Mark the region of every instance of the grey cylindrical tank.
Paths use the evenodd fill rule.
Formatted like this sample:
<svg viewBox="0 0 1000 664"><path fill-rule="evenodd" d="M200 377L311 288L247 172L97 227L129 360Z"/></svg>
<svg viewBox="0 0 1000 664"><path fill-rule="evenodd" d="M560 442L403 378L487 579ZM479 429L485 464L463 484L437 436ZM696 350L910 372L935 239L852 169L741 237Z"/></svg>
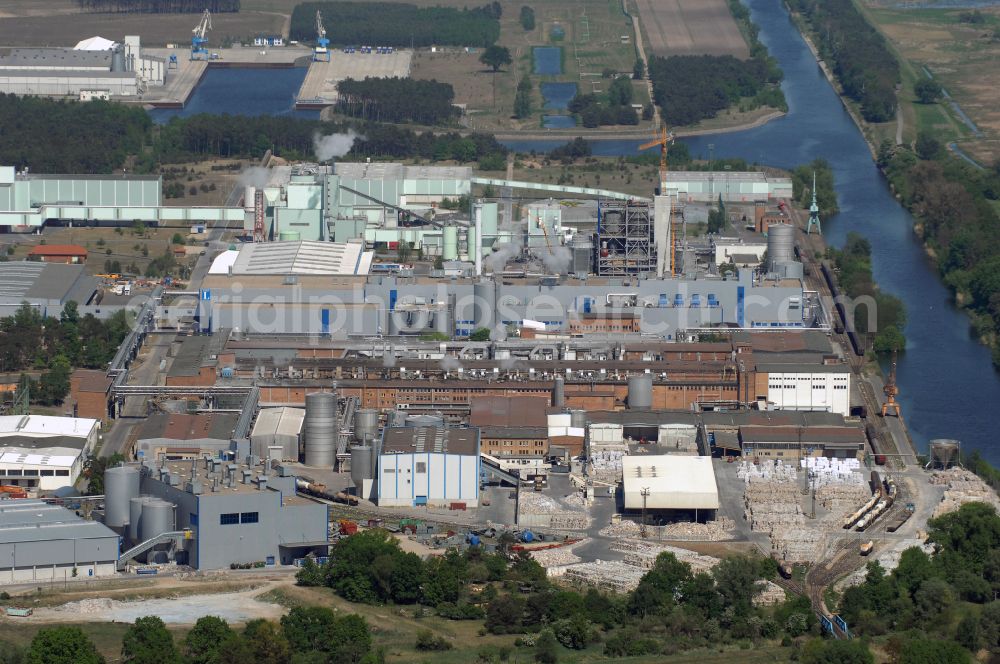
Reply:
<svg viewBox="0 0 1000 664"><path fill-rule="evenodd" d="M427 427L444 427L444 422L443 417L436 415L423 414L421 415L407 415L405 422L405 426L414 428Z"/></svg>
<svg viewBox="0 0 1000 664"><path fill-rule="evenodd" d="M373 440L378 430L379 414L377 410L373 409L359 409L355 411L354 438L360 442L364 442Z"/></svg>
<svg viewBox="0 0 1000 664"><path fill-rule="evenodd" d="M351 476L355 486L361 488L363 479L373 479L372 456L372 448L369 446L356 446L351 449Z"/></svg>
<svg viewBox="0 0 1000 664"><path fill-rule="evenodd" d="M116 46L112 52L112 61L111 72L122 72L126 71L124 49L120 46Z"/></svg>
<svg viewBox="0 0 1000 664"><path fill-rule="evenodd" d="M570 413L570 426L576 428L585 428L587 423L587 412L584 410L572 410Z"/></svg>
<svg viewBox="0 0 1000 664"><path fill-rule="evenodd" d="M593 263L593 258L594 246L591 240L585 236L581 235L577 235L571 244L572 258L571 273L590 273Z"/></svg>
<svg viewBox="0 0 1000 664"><path fill-rule="evenodd" d="M649 410L652 405L652 386L653 382L651 374L641 374L628 377L628 406L630 410Z"/></svg>
<svg viewBox="0 0 1000 664"><path fill-rule="evenodd" d="M554 380L552 394L552 406L557 407L563 407L565 404L565 382L563 376L556 376Z"/></svg>
<svg viewBox="0 0 1000 664"><path fill-rule="evenodd" d="M476 329L483 328L491 329L495 323L496 300L496 288L493 280L486 280L475 283L473 287L474 305L474 325Z"/></svg>
<svg viewBox="0 0 1000 664"><path fill-rule="evenodd" d="M398 336L400 333L400 319L396 315L396 311L389 311L387 314L387 319L386 334L389 336Z"/></svg>
<svg viewBox="0 0 1000 664"><path fill-rule="evenodd" d="M305 437L305 465L330 468L334 465L336 452L337 430L337 398L335 393L329 392L314 392L306 395L306 414L304 423Z"/></svg>
<svg viewBox="0 0 1000 664"><path fill-rule="evenodd" d="M139 527L143 505L148 501L148 497L137 497L130 500L128 531L128 539L132 542L137 542L139 534Z"/></svg>
<svg viewBox="0 0 1000 664"><path fill-rule="evenodd" d="M794 246L794 227L787 224L776 224L768 227L768 237L767 248L769 264L767 267L769 272L777 272L776 266L795 261Z"/></svg>
<svg viewBox="0 0 1000 664"><path fill-rule="evenodd" d="M130 500L139 496L140 476L139 468L132 466L121 466L105 470L105 525L114 528L121 528L128 522L130 514Z"/></svg>
<svg viewBox="0 0 1000 664"><path fill-rule="evenodd" d="M455 328L452 322L449 308L443 305L435 310L433 325L435 331L450 337L454 336Z"/></svg>
<svg viewBox="0 0 1000 664"><path fill-rule="evenodd" d="M802 279L804 275L802 263L795 261L787 262L777 265L775 271L787 279Z"/></svg>
<svg viewBox="0 0 1000 664"><path fill-rule="evenodd" d="M174 530L174 504L155 498L151 498L142 505L142 512L138 528L139 541L145 541L163 533Z"/></svg>

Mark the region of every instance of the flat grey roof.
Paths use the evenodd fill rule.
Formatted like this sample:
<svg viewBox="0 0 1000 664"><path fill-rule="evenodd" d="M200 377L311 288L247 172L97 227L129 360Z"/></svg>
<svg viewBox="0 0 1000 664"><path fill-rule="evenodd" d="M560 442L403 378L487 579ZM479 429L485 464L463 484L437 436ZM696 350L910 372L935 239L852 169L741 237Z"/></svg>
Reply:
<svg viewBox="0 0 1000 664"><path fill-rule="evenodd" d="M72 292L83 298L79 303L83 305L94 287L95 279L84 277L84 265L76 265L27 261L0 263L0 300L14 301L16 303L21 300L55 300L66 301Z"/></svg>
<svg viewBox="0 0 1000 664"><path fill-rule="evenodd" d="M111 50L94 51L88 50L78 50L70 48L8 48L0 50L0 67L6 67L27 68L45 66L51 67L57 66L94 67L92 68L106 67L110 69L111 63Z"/></svg>
<svg viewBox="0 0 1000 664"><path fill-rule="evenodd" d="M117 534L101 523L82 519L73 512L63 507L49 504L39 500L12 500L0 502L0 543L6 544L24 542L34 542L52 540L110 538L118 538Z"/></svg>
<svg viewBox="0 0 1000 664"><path fill-rule="evenodd" d="M38 80L52 78L58 79L71 78L108 79L132 80L136 78L134 72L115 72L100 70L66 70L44 69L5 69L0 66L0 78L29 78Z"/></svg>
<svg viewBox="0 0 1000 664"><path fill-rule="evenodd" d="M479 428L405 427L394 427L385 429L381 449L381 454L424 452L463 455L478 455Z"/></svg>
<svg viewBox="0 0 1000 664"><path fill-rule="evenodd" d="M337 162L334 168L334 173L344 178L358 180L364 179L381 180L401 180L405 179L420 180L440 179L445 180L463 180L472 178L472 168L460 166L405 166L399 163L390 163L380 162L370 163L348 162Z"/></svg>
<svg viewBox="0 0 1000 664"><path fill-rule="evenodd" d="M850 373L850 367L845 364L779 363L781 362L756 363L756 368L758 372L778 373Z"/></svg>

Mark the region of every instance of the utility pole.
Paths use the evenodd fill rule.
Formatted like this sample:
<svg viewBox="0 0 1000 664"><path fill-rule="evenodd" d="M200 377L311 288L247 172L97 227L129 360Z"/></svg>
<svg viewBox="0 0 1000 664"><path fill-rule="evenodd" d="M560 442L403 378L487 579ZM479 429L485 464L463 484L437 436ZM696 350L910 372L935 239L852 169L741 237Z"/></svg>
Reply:
<svg viewBox="0 0 1000 664"><path fill-rule="evenodd" d="M643 505L641 521L643 528L646 524L647 499L651 492L648 487L643 487L640 492L643 499Z"/></svg>

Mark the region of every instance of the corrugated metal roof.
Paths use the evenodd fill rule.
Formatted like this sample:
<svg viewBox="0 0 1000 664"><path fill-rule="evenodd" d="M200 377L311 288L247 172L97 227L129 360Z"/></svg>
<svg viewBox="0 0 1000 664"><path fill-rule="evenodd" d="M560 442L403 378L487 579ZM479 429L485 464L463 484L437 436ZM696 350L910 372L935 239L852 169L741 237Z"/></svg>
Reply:
<svg viewBox="0 0 1000 664"><path fill-rule="evenodd" d="M544 396L538 398L532 397L518 397L496 396L475 399L471 405L470 423L474 426L507 427L545 427L547 423L546 413L548 406L548 399Z"/></svg>
<svg viewBox="0 0 1000 664"><path fill-rule="evenodd" d="M233 275L352 275L367 274L373 253L364 251L362 243L342 243L307 241L291 241L251 244L243 245L231 266Z"/></svg>
<svg viewBox="0 0 1000 664"><path fill-rule="evenodd" d="M112 57L110 50L78 50L66 48L10 48L0 50L0 67L29 69L33 67L87 67L98 69L106 67L110 70Z"/></svg>
<svg viewBox="0 0 1000 664"><path fill-rule="evenodd" d="M305 409L286 407L266 408L260 411L251 433L251 437L274 435L285 435L294 436L301 433L305 415Z"/></svg>
<svg viewBox="0 0 1000 664"><path fill-rule="evenodd" d="M50 300L65 301L73 290L94 290L96 282L95 278L84 276L84 266L80 265L26 261L0 263L0 298L15 301Z"/></svg>
<svg viewBox="0 0 1000 664"><path fill-rule="evenodd" d="M101 523L82 519L66 508L48 504L40 500L12 500L0 502L0 543L36 542L57 539L63 540L70 539L118 538L117 534Z"/></svg>
<svg viewBox="0 0 1000 664"><path fill-rule="evenodd" d="M479 432L477 428L406 427L394 427L385 430L381 450L381 454L424 452L463 455L478 455Z"/></svg>

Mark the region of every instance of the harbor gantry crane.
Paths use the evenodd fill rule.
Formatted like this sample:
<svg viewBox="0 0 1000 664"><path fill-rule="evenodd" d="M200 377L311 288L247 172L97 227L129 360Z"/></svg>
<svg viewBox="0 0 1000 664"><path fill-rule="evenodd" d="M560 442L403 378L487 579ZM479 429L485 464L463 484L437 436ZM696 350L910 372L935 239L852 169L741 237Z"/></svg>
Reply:
<svg viewBox="0 0 1000 664"><path fill-rule="evenodd" d="M659 146L660 150L659 179L659 194L666 195L666 184L668 169L668 147L674 140L674 135L666 129L666 125L662 124L658 136L653 140L639 146L639 150L644 150ZM676 276L676 241L675 218L681 214L680 206L670 201L670 268L671 276Z"/></svg>
<svg viewBox="0 0 1000 664"><path fill-rule="evenodd" d="M330 61L330 53L328 47L330 42L326 35L326 31L322 21L321 11L317 9L316 19L317 44L313 52L313 61Z"/></svg>
<svg viewBox="0 0 1000 664"><path fill-rule="evenodd" d="M205 9L199 23L192 31L193 35L191 45L191 51L190 60L209 59L208 49L204 46L207 44L207 31L212 28L211 15L208 9Z"/></svg>
<svg viewBox="0 0 1000 664"><path fill-rule="evenodd" d="M897 354L894 349L892 357L891 366L889 375L884 386L884 393L888 400L882 405L881 414L885 418L889 409L892 409L897 418L901 416L900 408L900 404L894 400L899 393L899 391L896 380Z"/></svg>

